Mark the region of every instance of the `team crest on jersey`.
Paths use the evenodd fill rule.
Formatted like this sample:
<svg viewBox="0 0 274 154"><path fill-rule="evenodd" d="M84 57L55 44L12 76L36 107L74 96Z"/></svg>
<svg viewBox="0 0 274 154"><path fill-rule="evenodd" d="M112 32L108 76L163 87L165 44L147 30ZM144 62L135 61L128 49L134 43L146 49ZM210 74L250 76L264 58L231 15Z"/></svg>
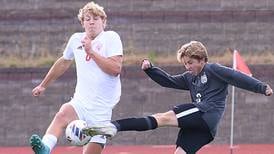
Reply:
<svg viewBox="0 0 274 154"><path fill-rule="evenodd" d="M97 53L98 52L102 49L103 45L102 43L98 41L94 41L93 43L92 41L93 51L94 49Z"/></svg>
<svg viewBox="0 0 274 154"><path fill-rule="evenodd" d="M97 51L100 51L103 45L100 43L99 42L96 46Z"/></svg>
<svg viewBox="0 0 274 154"><path fill-rule="evenodd" d="M207 84L207 77L205 73L201 76L201 83L205 84L206 82Z"/></svg>

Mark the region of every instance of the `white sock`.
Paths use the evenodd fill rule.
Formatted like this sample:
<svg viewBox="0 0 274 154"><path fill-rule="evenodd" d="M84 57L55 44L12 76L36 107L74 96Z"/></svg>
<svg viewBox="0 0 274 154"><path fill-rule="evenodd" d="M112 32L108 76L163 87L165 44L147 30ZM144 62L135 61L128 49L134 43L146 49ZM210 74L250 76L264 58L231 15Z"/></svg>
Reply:
<svg viewBox="0 0 274 154"><path fill-rule="evenodd" d="M53 149L57 142L57 138L53 135L49 134L47 134L43 136L42 141L45 145L49 147L50 151Z"/></svg>

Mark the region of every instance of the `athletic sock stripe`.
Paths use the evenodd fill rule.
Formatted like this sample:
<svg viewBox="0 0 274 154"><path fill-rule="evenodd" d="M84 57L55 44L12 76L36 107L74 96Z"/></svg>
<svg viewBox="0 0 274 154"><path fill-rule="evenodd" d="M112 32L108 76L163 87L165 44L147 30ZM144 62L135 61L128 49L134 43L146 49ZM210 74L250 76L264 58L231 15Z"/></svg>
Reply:
<svg viewBox="0 0 274 154"><path fill-rule="evenodd" d="M182 112L178 114L176 114L176 117L179 118L186 116L195 112L199 111L199 109L197 108L193 108Z"/></svg>

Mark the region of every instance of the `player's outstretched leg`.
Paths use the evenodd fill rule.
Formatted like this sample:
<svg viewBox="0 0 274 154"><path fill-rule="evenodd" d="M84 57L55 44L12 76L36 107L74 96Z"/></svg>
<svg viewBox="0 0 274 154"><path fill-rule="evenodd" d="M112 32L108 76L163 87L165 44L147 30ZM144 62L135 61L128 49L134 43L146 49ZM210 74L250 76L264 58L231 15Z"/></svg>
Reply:
<svg viewBox="0 0 274 154"><path fill-rule="evenodd" d="M87 136L103 135L107 137L107 138L111 138L115 136L117 132L117 129L115 125L111 123L109 123L103 126L97 127L87 127L82 130L84 134L89 135Z"/></svg>
<svg viewBox="0 0 274 154"><path fill-rule="evenodd" d="M84 134L91 136L98 135L104 135L108 137L109 138L113 138L111 137L115 136L118 131L143 131L155 129L158 127L157 120L152 116L146 116L148 117L135 118L131 118L121 119L98 127L94 126L83 129Z"/></svg>
<svg viewBox="0 0 274 154"><path fill-rule="evenodd" d="M30 138L30 140L29 141L32 148L35 153L36 154L50 154L50 150L49 147L48 147L45 145L44 144L39 136L35 134L33 134Z"/></svg>

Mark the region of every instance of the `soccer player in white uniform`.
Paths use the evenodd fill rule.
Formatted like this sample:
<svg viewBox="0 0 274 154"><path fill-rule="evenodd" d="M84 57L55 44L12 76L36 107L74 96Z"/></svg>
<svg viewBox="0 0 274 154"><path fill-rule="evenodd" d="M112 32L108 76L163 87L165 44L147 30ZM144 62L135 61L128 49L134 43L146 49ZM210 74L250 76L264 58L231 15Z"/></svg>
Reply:
<svg viewBox="0 0 274 154"><path fill-rule="evenodd" d="M33 96L39 96L49 85L52 82L65 72L75 59L77 76L77 82L74 95L70 102L63 104L55 116L42 139L37 135L35 134L30 137L30 143L35 154L49 154L57 142L57 140L62 134L64 129L71 121L79 119L86 121L90 125L98 125L110 122L113 108L120 100L121 90L120 75L122 64L122 60L123 50L121 41L119 35L113 31L104 31L107 17L102 7L93 2L89 2L81 9L79 11L78 17L83 27L85 32L76 33L71 36L63 53L63 56L59 58L51 68L41 83L32 90ZM100 136L94 136L90 141L83 149L84 154L101 154L107 138Z"/></svg>

